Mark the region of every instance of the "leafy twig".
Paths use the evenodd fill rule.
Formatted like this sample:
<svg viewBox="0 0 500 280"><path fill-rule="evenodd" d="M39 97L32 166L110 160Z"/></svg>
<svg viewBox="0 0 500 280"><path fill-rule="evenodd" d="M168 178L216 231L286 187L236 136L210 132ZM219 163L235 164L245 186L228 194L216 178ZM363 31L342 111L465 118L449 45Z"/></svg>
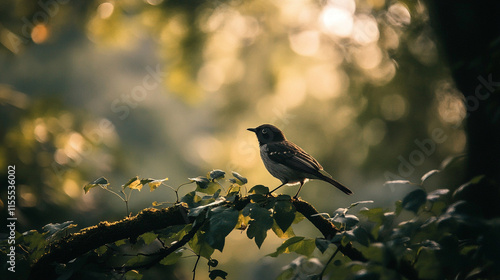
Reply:
<svg viewBox="0 0 500 280"><path fill-rule="evenodd" d="M194 266L193 271L192 269L193 275L193 280L195 280L196 269L201 256L202 255L197 255L197 259Z"/></svg>
<svg viewBox="0 0 500 280"><path fill-rule="evenodd" d="M319 275L318 279L322 279L325 272L330 262L334 259L336 255L339 251L339 247L338 245L335 251L332 255L327 262Z"/></svg>

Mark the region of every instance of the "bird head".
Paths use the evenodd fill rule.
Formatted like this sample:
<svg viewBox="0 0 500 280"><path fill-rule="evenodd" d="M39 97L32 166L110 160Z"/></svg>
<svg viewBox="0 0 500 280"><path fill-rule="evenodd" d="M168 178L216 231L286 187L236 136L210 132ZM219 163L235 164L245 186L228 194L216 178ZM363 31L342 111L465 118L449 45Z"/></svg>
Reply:
<svg viewBox="0 0 500 280"><path fill-rule="evenodd" d="M269 124L264 124L254 128L248 128L247 130L251 131L255 133L258 139L260 145L276 142L278 142L286 140L285 136L281 130L274 126Z"/></svg>

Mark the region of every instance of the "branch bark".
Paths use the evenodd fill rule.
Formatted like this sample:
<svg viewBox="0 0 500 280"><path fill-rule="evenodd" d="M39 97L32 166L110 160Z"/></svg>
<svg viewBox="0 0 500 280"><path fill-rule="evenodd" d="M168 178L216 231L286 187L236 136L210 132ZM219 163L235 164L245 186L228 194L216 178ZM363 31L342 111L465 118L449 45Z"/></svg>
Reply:
<svg viewBox="0 0 500 280"><path fill-rule="evenodd" d="M297 211L303 215L320 231L327 240L332 239L339 231L334 224L322 216L317 214L319 213L312 205L305 201L298 199L292 199L292 203L293 203ZM366 262L367 260L361 253L361 252L353 247L351 242L346 246L339 245L339 251L350 258L351 260L356 261Z"/></svg>
<svg viewBox="0 0 500 280"><path fill-rule="evenodd" d="M188 217L189 209L186 204L180 204L160 210L151 208L145 209L135 216L111 223L107 222L102 222L95 226L83 229L79 232L62 239L50 245L48 252L39 259L32 267L29 279L55 279L55 264L65 263L101 246L124 239L135 239L140 235L147 232L163 229L172 226L189 224L194 222L194 217ZM317 210L308 202L298 199L292 199L293 204L298 212L305 216L323 235L327 240L336 235L339 231L330 221L319 215ZM180 241L158 251L155 255L160 260L185 245L201 227L203 223L196 222L193 227ZM364 262L369 261L350 243L345 246L339 245L339 251L354 261ZM401 263L398 267L393 268L409 279L418 279L416 272L410 264ZM241 211L251 201L247 196L231 202L227 201L221 202Z"/></svg>
<svg viewBox="0 0 500 280"><path fill-rule="evenodd" d="M55 274L53 263L65 263L101 246L127 238L134 239L140 235L147 232L162 229L171 226L187 224L191 222L188 218L188 209L186 204L180 204L160 210L152 208L142 210L140 213L133 217L128 217L122 220L112 223L106 222L100 222L98 225L83 229L79 232L62 239L50 245L48 252L39 259L31 268L29 279L52 279Z"/></svg>
<svg viewBox="0 0 500 280"><path fill-rule="evenodd" d="M323 235L326 239L330 239L336 235L339 231L334 224L322 216L312 205L307 202L300 199L292 199L292 202L298 212L299 212L307 218ZM400 261L399 263L393 264L387 268L393 269L408 279L413 280L418 280L418 273L408 261ZM339 244L337 245L340 252L354 261L367 262L368 260L363 256L361 252L352 246L352 243L349 243L345 246Z"/></svg>

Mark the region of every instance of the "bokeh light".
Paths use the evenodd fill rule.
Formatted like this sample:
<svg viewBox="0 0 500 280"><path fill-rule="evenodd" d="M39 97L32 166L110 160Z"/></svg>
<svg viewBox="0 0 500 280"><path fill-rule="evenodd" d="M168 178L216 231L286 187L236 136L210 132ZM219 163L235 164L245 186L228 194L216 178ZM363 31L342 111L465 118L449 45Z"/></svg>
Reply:
<svg viewBox="0 0 500 280"><path fill-rule="evenodd" d="M379 207L388 207L400 193L383 186L385 172L397 173L399 156L405 157L413 151L415 139L429 138L435 128L443 129L449 138L406 179L417 180L428 170L437 168L446 156L463 152L467 141L462 125L467 112L462 100L440 58L424 5L419 2L375 0L221 1L200 1L128 0L124 1L86 1L77 6L61 4L50 14L35 4L22 1L15 5L10 22L0 20L1 67L0 84L0 104L8 109L0 113L5 120L1 129L0 168L15 162L25 167L22 172L27 179L19 188L21 206L26 213L26 224L41 226L45 222L75 218L85 223L122 218L124 211L122 201L112 202L100 192L83 195L82 184L102 176L110 177L117 189L132 176L170 178L169 184L174 187L209 170L237 171L249 179L248 188L259 183L273 188L280 182L267 172L260 158L257 139L245 129L270 122L281 128L289 138L310 153L337 179L352 188L356 196L344 197L321 182L309 182L300 194L324 212L331 212L356 200L375 200ZM154 199L173 203L175 194L166 188L158 193L141 192L130 202L134 211L149 207ZM242 257L237 246L224 252L227 261L254 263L261 251ZM158 72L156 82L142 99L134 98L132 92L151 76L151 69ZM248 239L233 234L228 241L233 244ZM283 188L284 193L293 194L297 188ZM245 279L243 273L232 271L237 279ZM276 239L269 244L280 244L282 240ZM51 220L42 217L50 211ZM41 12L49 21L41 21Z"/></svg>

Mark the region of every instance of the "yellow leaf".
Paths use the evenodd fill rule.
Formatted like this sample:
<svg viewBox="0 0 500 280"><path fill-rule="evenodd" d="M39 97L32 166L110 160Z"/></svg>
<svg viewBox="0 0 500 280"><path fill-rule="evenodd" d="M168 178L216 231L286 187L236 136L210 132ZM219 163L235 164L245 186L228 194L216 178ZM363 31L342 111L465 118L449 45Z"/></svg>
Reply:
<svg viewBox="0 0 500 280"><path fill-rule="evenodd" d="M154 191L157 188L165 181L169 179L167 178L160 180L155 180L148 183L148 184L150 188L150 192Z"/></svg>
<svg viewBox="0 0 500 280"><path fill-rule="evenodd" d="M140 191L141 190L143 186L140 182L141 181L137 179L137 180L134 181L129 184L128 187L131 189L136 189Z"/></svg>

